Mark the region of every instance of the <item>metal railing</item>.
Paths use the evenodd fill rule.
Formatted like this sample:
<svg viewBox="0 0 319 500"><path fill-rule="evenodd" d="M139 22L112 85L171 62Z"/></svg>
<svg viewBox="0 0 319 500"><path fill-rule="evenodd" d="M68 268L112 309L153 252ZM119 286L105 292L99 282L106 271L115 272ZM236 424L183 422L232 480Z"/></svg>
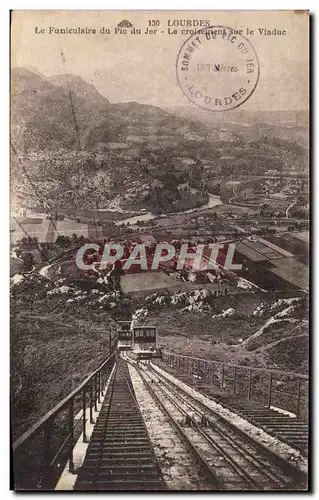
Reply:
<svg viewBox="0 0 319 500"><path fill-rule="evenodd" d="M75 444L82 432L83 442L87 442L87 421L94 425L94 411L97 411L97 404L101 402L101 397L111 373L116 359L115 352L107 359L72 392L25 432L13 443L12 452L13 456L14 486L15 490L52 490L67 463L70 474L75 472L73 452Z"/></svg>
<svg viewBox="0 0 319 500"><path fill-rule="evenodd" d="M209 361L203 358L197 358L166 351L162 351L162 359L165 364L174 368L178 372L182 374L187 374L198 380L203 382L208 385L211 384L223 391L230 393L239 397L258 402L268 407L275 406L295 414L297 418L304 420L308 420L308 397L309 385L308 376L304 374L273 369L258 368L256 367L225 363L216 361Z"/></svg>

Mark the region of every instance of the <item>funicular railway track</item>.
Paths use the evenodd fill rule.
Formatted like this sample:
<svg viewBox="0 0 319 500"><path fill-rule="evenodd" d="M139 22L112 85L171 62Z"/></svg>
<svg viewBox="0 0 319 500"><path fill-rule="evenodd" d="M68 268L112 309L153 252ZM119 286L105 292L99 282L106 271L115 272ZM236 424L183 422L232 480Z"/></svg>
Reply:
<svg viewBox="0 0 319 500"><path fill-rule="evenodd" d="M166 489L153 450L139 407L135 397L126 362L119 358L110 388L103 403L92 434L84 462L79 472L74 489L82 491L92 490L113 491L134 491L149 490L162 491Z"/></svg>
<svg viewBox="0 0 319 500"><path fill-rule="evenodd" d="M159 420L154 423L158 431L162 412L155 408L151 397L166 416L166 429L170 433L170 425L175 428L173 446L183 448L190 465L184 470L203 490L222 491L298 491L307 489L307 475L291 463L264 446L224 417L198 392L184 386L168 373L150 362L135 362L130 356L135 354L137 359L156 359L156 331L154 327L137 327L130 339L124 324L120 348L115 350L112 355L71 394L15 443L16 471L20 481L28 474L28 454L20 460L22 469L18 468L22 445L26 447L26 455L33 449L28 440L37 432L43 432L43 455L45 463L44 471L39 471L41 478L52 477L52 467L58 454L52 459L50 444L54 418L60 417L61 411L68 410L68 426L67 447L63 456L58 458L60 467L68 460L60 482L69 490L86 491L163 491L168 488L163 479L133 387L137 383L142 390L136 391L144 413L143 396L147 399ZM84 454L80 444L75 444L78 437L74 430L82 420L82 443L86 443ZM55 477L49 484L46 480L43 489L54 489ZM81 418L74 413L80 403L82 407ZM119 352L128 347L132 350L119 356ZM133 349L126 343L133 338L134 342ZM19 489L31 489L24 482ZM158 445L155 439L156 453L158 453ZM136 370L134 377L131 370ZM162 453L159 458L162 464Z"/></svg>
<svg viewBox="0 0 319 500"><path fill-rule="evenodd" d="M299 414L302 400L305 409L305 401L307 397L307 388L308 380L305 375L285 372L278 370L271 371L267 376L267 380L264 385L252 382L254 376L258 375L258 368L254 373L252 369L246 371L241 381L237 371L239 367L235 365L230 369L230 377L226 372L225 366L220 362L219 367L219 375L215 363L209 364L207 360L178 355L179 363L170 363L161 367L166 371L190 387L195 389L205 396L214 400L272 436L298 451L307 458L308 453L308 445L309 427L306 417L300 418ZM295 394L286 392L285 399L291 398L292 405L298 407L294 410L296 415L291 414L279 413L276 408L272 408L272 404L276 405L276 394L281 397L285 393L276 390L276 374L278 383L282 376L295 376L297 385ZM243 393L235 395L235 389L242 383ZM259 393L260 401L250 398L253 392ZM192 359L198 363L197 369L189 366ZM231 391L226 392L224 383L228 380ZM201 372L199 363L203 363ZM300 385L304 383L302 392Z"/></svg>
<svg viewBox="0 0 319 500"><path fill-rule="evenodd" d="M236 491L289 491L302 490L307 487L306 476L292 465L257 442L253 438L236 427L221 416L212 410L149 366L144 365L143 370L134 364L150 393L177 430L181 438L187 445L195 457L212 488L219 491L223 490Z"/></svg>

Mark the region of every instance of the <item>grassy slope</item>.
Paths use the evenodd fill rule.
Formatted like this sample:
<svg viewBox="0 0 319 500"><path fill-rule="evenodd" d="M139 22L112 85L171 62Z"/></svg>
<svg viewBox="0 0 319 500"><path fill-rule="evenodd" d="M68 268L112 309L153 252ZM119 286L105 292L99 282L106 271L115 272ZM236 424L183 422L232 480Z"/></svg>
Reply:
<svg viewBox="0 0 319 500"><path fill-rule="evenodd" d="M222 318L213 318L214 311L198 312L177 309L172 307L160 310L151 310L146 318L147 323L158 327L160 345L164 348L189 355L201 357L218 361L275 368L306 373L308 369L308 323L305 318L307 309L303 303L297 306L291 314L294 324L283 318L279 323L272 324L266 328L264 333L247 346L240 345L243 341L260 329L271 316L288 306L283 305L271 310L265 309L263 315L259 316L253 315L248 303L244 307L239 307L233 316Z"/></svg>
<svg viewBox="0 0 319 500"><path fill-rule="evenodd" d="M150 324L157 326L159 335L159 340L161 347L170 350L192 356L196 356L223 362L249 364L260 366L267 366L267 361L262 354L256 355L239 346L229 345L235 343L236 339L245 338L254 332L260 326L261 320L254 318L249 319L245 318L241 320L231 317L212 320L212 313L200 313L167 309L156 314L151 314L147 321Z"/></svg>
<svg viewBox="0 0 319 500"><path fill-rule="evenodd" d="M102 308L97 312L92 311L82 303L77 303L67 306L65 297L49 296L42 293L43 283L21 289L15 294L11 302L11 391L12 422L13 440L17 437L68 394L99 366L109 353L109 331L115 328L109 313Z"/></svg>

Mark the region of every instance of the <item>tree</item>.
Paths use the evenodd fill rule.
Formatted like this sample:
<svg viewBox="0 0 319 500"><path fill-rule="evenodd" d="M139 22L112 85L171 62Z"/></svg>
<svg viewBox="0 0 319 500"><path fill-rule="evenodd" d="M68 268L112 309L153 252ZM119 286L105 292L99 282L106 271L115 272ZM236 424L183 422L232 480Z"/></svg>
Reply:
<svg viewBox="0 0 319 500"><path fill-rule="evenodd" d="M260 215L266 217L272 217L274 216L274 212L270 204L268 203L263 203L260 210Z"/></svg>
<svg viewBox="0 0 319 500"><path fill-rule="evenodd" d="M20 241L21 241L22 246L26 246L28 243L28 238L24 236L25 237L22 237Z"/></svg>
<svg viewBox="0 0 319 500"><path fill-rule="evenodd" d="M15 253L16 253L16 257L19 258L21 256L21 252L22 253L20 248L16 248Z"/></svg>
<svg viewBox="0 0 319 500"><path fill-rule="evenodd" d="M59 235L56 240L57 247L58 246L62 248L66 248L70 246L70 238L68 236L60 235Z"/></svg>
<svg viewBox="0 0 319 500"><path fill-rule="evenodd" d="M24 265L24 271L27 272L31 271L34 265L34 257L32 253L28 252L24 253L21 257L22 258Z"/></svg>

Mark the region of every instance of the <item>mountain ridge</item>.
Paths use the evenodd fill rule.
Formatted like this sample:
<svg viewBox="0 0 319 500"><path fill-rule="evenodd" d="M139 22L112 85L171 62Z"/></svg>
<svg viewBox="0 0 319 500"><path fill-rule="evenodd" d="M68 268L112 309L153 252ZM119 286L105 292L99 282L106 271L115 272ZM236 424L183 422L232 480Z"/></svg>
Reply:
<svg viewBox="0 0 319 500"><path fill-rule="evenodd" d="M167 110L154 106L135 102L111 103L98 92L95 87L80 77L68 74L45 78L25 68L17 68L12 71L12 93L11 106L12 128L11 138L16 151L24 155L23 162L31 175L34 186L30 186L30 179L22 173L17 160L12 162L13 195L17 198L17 205L30 206L41 210L44 199L50 208L101 208L118 207L134 210L145 209L155 213L173 212L194 208L207 203L210 189L216 194L216 183L243 174L264 174L266 170L282 168L286 163L303 172L307 160L305 151L293 137L277 138L276 134L263 125L256 127L248 126L254 133L253 137L243 133L248 127L231 127L226 123L206 123L189 116L177 116ZM31 194L35 185L37 194ZM154 180L158 181L157 186L152 185ZM256 154L260 159L256 165Z"/></svg>
<svg viewBox="0 0 319 500"><path fill-rule="evenodd" d="M17 144L17 149L24 151L54 149L59 145L71 150L76 149L79 141L82 149L95 150L98 142L108 142L116 140L123 142L124 135L134 135L139 127L142 131L141 136L156 136L176 134L180 139L185 133L176 133L180 128L187 126L191 132L196 121L183 117L179 117L159 107L135 102L111 103L97 91L95 87L78 76L68 74L43 77L25 68L12 68L12 97L11 102L13 139ZM210 130L205 125L198 122L197 125L203 134L208 135ZM100 140L93 140L97 130L97 123L100 128L98 133ZM78 142L77 133L81 137Z"/></svg>
<svg viewBox="0 0 319 500"><path fill-rule="evenodd" d="M75 92L80 95L84 98L89 99L97 103L102 103L100 104L105 105L110 102L97 91L96 87L86 81L81 77L76 75L68 74L64 74L60 75L53 75L47 78L48 81L52 83L58 87L62 87Z"/></svg>

